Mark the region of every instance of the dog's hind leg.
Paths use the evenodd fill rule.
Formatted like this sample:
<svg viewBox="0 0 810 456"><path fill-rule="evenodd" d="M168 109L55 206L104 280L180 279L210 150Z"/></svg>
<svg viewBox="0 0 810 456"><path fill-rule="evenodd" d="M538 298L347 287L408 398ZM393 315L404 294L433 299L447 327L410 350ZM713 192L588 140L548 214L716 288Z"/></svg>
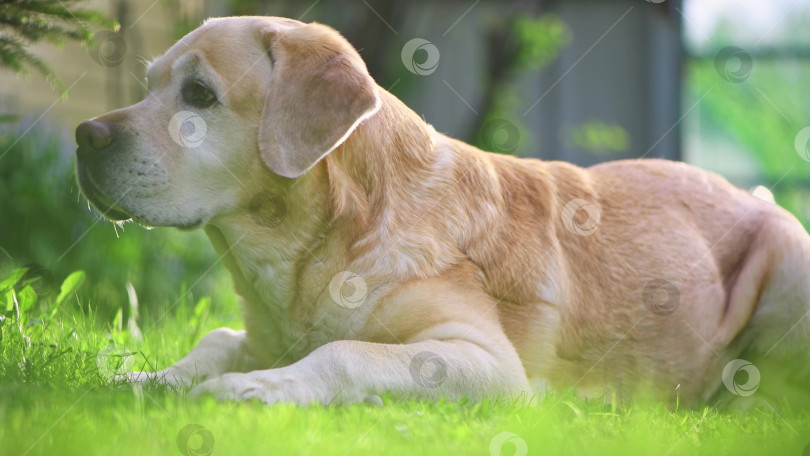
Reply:
<svg viewBox="0 0 810 456"><path fill-rule="evenodd" d="M747 323L731 344L723 360L723 384L733 394L742 396L736 386L741 383L748 384L744 390L756 391L757 397L775 399L788 398L792 401L810 402L810 237L799 222L791 216L781 213L765 221L751 247L762 253L759 273L756 278L741 276L735 288L752 287L754 278L762 283L753 295L755 306ZM747 376L729 364L735 359L743 359L753 364L754 368L745 368ZM757 374L760 382L755 384Z"/></svg>

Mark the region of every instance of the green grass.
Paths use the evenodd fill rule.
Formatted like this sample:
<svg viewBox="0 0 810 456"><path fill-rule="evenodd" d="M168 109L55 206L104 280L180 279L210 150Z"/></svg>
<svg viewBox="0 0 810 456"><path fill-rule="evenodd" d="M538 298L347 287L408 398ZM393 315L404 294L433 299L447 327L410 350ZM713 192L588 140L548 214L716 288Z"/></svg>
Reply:
<svg viewBox="0 0 810 456"><path fill-rule="evenodd" d="M144 338L137 340L119 313L112 321L102 322L80 299L81 274L74 275L55 296L36 296L37 278L0 280L0 303L5 301L6 311L0 325L0 455L178 454L346 455L417 454L488 455L494 438L505 431L518 436L502 446L500 455L512 455L524 445L529 454L608 454L625 455L762 454L801 455L810 440L810 417L807 411L791 410L789 404L777 412L769 408L754 408L739 414L708 408L672 411L656 404L636 404L618 409L605 405L604 401L583 401L570 392L555 394L528 403L456 402L426 403L385 397L383 407L366 404L327 407L218 402L210 398L191 400L161 388L136 389L113 381L105 373L130 367L115 357L98 359L99 350L114 342L134 351L135 368L164 367L183 356L205 332L219 326L239 327L239 315L233 302L218 306L205 298L195 302L181 300L168 316L144 316L140 322ZM179 449L178 440L185 445L185 453Z"/></svg>

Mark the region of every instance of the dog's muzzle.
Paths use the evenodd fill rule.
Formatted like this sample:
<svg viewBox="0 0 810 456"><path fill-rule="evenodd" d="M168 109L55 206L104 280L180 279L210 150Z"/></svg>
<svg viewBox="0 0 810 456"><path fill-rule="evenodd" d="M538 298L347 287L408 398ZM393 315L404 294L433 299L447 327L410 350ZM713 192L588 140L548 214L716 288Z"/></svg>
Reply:
<svg viewBox="0 0 810 456"><path fill-rule="evenodd" d="M115 128L108 123L96 120L90 120L82 123L76 129L75 136L78 147L76 152L77 160L76 173L81 190L95 208L106 217L114 221L128 220L132 217L119 206L118 202L107 196L103 188L103 181L99 183L102 166L112 152L112 147L121 147L116 142Z"/></svg>

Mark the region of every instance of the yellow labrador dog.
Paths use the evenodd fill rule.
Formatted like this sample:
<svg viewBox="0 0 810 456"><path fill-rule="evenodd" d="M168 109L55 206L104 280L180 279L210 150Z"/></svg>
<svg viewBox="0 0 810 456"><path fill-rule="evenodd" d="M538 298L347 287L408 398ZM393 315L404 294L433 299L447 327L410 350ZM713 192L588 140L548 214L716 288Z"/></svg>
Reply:
<svg viewBox="0 0 810 456"><path fill-rule="evenodd" d="M193 394L209 393L226 399L305 403L356 402L385 393L425 399L512 396L543 388L574 388L585 396L605 394L624 400L642 395L694 404L731 384L735 388L753 383L734 376L743 355L799 360L810 347L810 237L790 213L735 188L720 177L683 164L657 160L620 161L584 169L568 164L490 154L441 134L373 81L356 50L329 26L271 17L235 17L209 20L148 66L149 95L139 103L83 123L77 128L77 176L84 194L107 218L188 229L203 227L230 273L243 303L246 330L219 329L204 337L188 356L159 373L131 373L130 380L194 385Z"/></svg>

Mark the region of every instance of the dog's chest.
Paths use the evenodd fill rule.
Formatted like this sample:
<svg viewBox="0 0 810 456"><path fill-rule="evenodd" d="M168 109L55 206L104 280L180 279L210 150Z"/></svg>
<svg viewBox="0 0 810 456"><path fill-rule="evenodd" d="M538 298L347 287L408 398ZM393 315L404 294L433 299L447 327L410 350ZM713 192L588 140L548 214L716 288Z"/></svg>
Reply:
<svg viewBox="0 0 810 456"><path fill-rule="evenodd" d="M288 361L293 361L301 358L319 346L332 341L346 338L351 332L351 323L354 309L335 300L329 288L332 269L320 261L314 261L303 267L290 259L282 249L275 248L270 250L265 249L260 256L249 254L261 250L253 249L239 252L237 262L247 284L252 287L252 293L245 293L244 317L251 344L259 350L266 351L269 355L281 352Z"/></svg>

